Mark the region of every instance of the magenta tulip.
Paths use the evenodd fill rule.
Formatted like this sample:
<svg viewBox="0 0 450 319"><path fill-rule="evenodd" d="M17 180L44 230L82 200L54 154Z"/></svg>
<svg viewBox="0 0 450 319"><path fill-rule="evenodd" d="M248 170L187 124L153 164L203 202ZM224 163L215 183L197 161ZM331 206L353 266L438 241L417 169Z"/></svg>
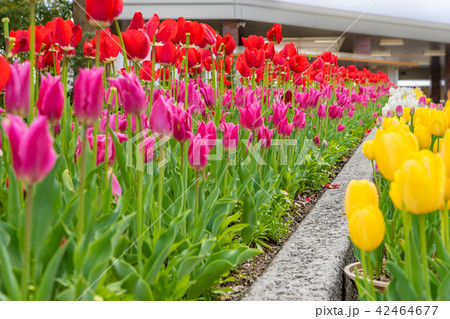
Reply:
<svg viewBox="0 0 450 319"><path fill-rule="evenodd" d="M269 129L268 127L262 126L258 131L257 141L260 142L261 142L261 147L262 149L266 149L270 148L273 135L273 130Z"/></svg>
<svg viewBox="0 0 450 319"><path fill-rule="evenodd" d="M243 128L247 130L252 131L259 129L263 124L263 119L261 115L261 106L258 102L254 102L256 103L249 104L244 108L239 107L240 113L240 123Z"/></svg>
<svg viewBox="0 0 450 319"><path fill-rule="evenodd" d="M125 110L128 114L136 117L141 115L147 110L148 102L145 91L136 75L132 72L128 73L123 71L123 77L116 79L112 78L108 79L110 81L111 85L117 87L121 102Z"/></svg>
<svg viewBox="0 0 450 319"><path fill-rule="evenodd" d="M293 124L295 129L298 130L305 128L306 124L306 115L302 110L294 109L295 113L295 115L293 119Z"/></svg>
<svg viewBox="0 0 450 319"><path fill-rule="evenodd" d="M101 115L103 106L104 91L102 73L103 75L103 68L94 68L90 69L80 69L79 75L75 81L74 86L74 100L73 104L75 117L76 116L81 124L89 126L95 123Z"/></svg>
<svg viewBox="0 0 450 319"><path fill-rule="evenodd" d="M339 124L337 127L337 131L341 132L342 131L345 129L345 126L340 123Z"/></svg>
<svg viewBox="0 0 450 319"><path fill-rule="evenodd" d="M30 106L30 63L19 64L17 61L10 67L11 71L10 78L5 88L5 108L7 112L16 115L23 117L28 114Z"/></svg>
<svg viewBox="0 0 450 319"><path fill-rule="evenodd" d="M150 118L150 128L153 133L158 133L164 136L170 136L172 133L172 124L173 120L172 110L174 106L171 98L166 98L162 96L162 92L160 90L155 96L151 113Z"/></svg>
<svg viewBox="0 0 450 319"><path fill-rule="evenodd" d="M287 112L288 108L285 104L285 103L280 102L282 103L274 104L273 107L273 114L270 118L269 116L269 121L271 120L273 124L274 127L278 127L278 126L282 119L286 117Z"/></svg>
<svg viewBox="0 0 450 319"><path fill-rule="evenodd" d="M193 169L198 171L203 170L206 166L208 162L208 157L210 149L208 144L203 137L199 134L195 136L191 136L191 141L188 150L188 159L190 164Z"/></svg>
<svg viewBox="0 0 450 319"><path fill-rule="evenodd" d="M197 133L197 135L203 138L208 146L209 151L210 151L214 148L217 136L217 133L214 122L211 121L206 124L202 121L199 125Z"/></svg>
<svg viewBox="0 0 450 319"><path fill-rule="evenodd" d="M238 133L239 131L239 125L231 123L225 123L224 121L223 125L224 129L223 142L223 148L227 151L229 152L234 150L238 147L237 146L239 139Z"/></svg>
<svg viewBox="0 0 450 319"><path fill-rule="evenodd" d="M280 123L278 127L278 133L283 137L288 137L290 136L293 129L293 124L289 124L288 121L287 117L280 122Z"/></svg>
<svg viewBox="0 0 450 319"><path fill-rule="evenodd" d="M10 115L2 121L2 125L9 138L11 149L13 165L17 178L30 185L36 184L42 181L52 169L55 163L57 156L53 146L53 139L50 133L44 116L37 116L28 129L22 118L18 116Z"/></svg>
<svg viewBox="0 0 450 319"><path fill-rule="evenodd" d="M61 117L63 112L64 102L64 87L61 81L59 76L53 77L48 73L46 77L42 76L41 79L41 86L39 92L39 97L37 101L37 107L39 111L39 114L43 115L47 117L47 121L52 125L56 125L59 121Z"/></svg>
<svg viewBox="0 0 450 319"><path fill-rule="evenodd" d="M154 158L154 149L155 139L152 137L146 137L143 142L145 152L144 159L145 163L151 162ZM142 145L140 145L140 149L142 153Z"/></svg>
<svg viewBox="0 0 450 319"><path fill-rule="evenodd" d="M189 113L181 107L178 106L173 108L173 135L176 140L180 143L184 143L190 139L189 133L191 132L191 117Z"/></svg>

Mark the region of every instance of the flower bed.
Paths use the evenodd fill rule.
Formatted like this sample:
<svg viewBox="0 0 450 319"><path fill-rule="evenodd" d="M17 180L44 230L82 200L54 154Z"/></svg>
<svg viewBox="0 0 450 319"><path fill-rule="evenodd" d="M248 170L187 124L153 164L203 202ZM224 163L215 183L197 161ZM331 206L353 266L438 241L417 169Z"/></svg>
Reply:
<svg viewBox="0 0 450 319"><path fill-rule="evenodd" d="M346 197L346 210L351 238L355 245L355 255L361 262L363 276L357 275L356 282L361 300L449 300L450 284L449 278L450 256L448 202L448 162L450 139L449 122L450 106L437 105L410 90L406 90L399 95L406 97L395 108L395 113L387 106L386 116L374 139L363 144L363 151L367 158L376 162L378 170L375 174L375 184L366 180L352 182L348 187ZM381 278L388 284L387 288L382 292L374 288L373 281ZM395 104L399 101L393 98Z"/></svg>
<svg viewBox="0 0 450 319"><path fill-rule="evenodd" d="M236 58L232 54L236 44L231 36L220 36L208 25L182 19L161 21L156 14L147 23L138 12L126 31L115 36L107 28L121 12L121 7L99 14L93 1L87 1L88 18L98 30L95 38L84 43L84 55L94 66L77 71L72 88L69 84L69 63L83 31L71 22L56 18L45 25L10 32L10 47L0 62L1 73L0 88L5 91L2 136L0 215L0 298L7 300L215 300L227 291L216 287L235 279L228 274L239 265L262 252L270 241L277 241L287 233L292 219L289 210L296 195L327 187L334 167L373 125L375 113L386 100L389 85L387 75L349 67L339 67L335 56L327 51L313 61L301 55L291 42L278 52L274 48L282 39L281 25L275 25L267 34L267 39L253 35L244 40L245 53ZM120 51L126 52L123 68L117 71L114 62Z"/></svg>

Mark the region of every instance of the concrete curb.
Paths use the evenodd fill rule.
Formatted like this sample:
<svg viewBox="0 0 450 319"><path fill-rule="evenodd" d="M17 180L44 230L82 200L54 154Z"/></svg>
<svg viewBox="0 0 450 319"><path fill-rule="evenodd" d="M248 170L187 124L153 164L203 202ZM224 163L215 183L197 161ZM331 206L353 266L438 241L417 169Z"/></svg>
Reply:
<svg viewBox="0 0 450 319"><path fill-rule="evenodd" d="M343 268L353 260L353 246L348 238L348 230L346 218L343 214L345 193L348 183L353 179L364 179L373 180L373 174L370 162L362 153L362 144L357 150L332 183L342 185L337 189L328 189L322 196L311 211L284 245L263 273L250 288L243 300L317 300L324 301L349 299L348 292L345 287ZM375 135L375 128L365 139L373 139Z"/></svg>

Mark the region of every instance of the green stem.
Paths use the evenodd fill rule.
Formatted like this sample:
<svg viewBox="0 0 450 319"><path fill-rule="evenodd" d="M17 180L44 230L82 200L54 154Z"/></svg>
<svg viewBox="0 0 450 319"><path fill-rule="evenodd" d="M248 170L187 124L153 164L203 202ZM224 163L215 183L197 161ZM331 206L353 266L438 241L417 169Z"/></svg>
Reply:
<svg viewBox="0 0 450 319"><path fill-rule="evenodd" d="M159 166L158 194L158 212L157 219L158 221L156 225L156 229L160 230L160 219L159 219L162 213L162 206L163 194L164 172L165 151L163 142L162 144L161 142L160 149L160 162ZM155 221L151 221L153 222L156 223L156 219Z"/></svg>
<svg viewBox="0 0 450 319"><path fill-rule="evenodd" d="M79 195L80 197L78 209L78 215L77 236L80 243L84 230L84 205L85 197L84 199L85 176L86 153L87 135L87 126L83 124L81 133L82 137L81 148L82 146L80 157L80 178Z"/></svg>
<svg viewBox="0 0 450 319"><path fill-rule="evenodd" d="M29 59L30 61L30 101L29 120L30 124L34 118L35 91L34 82L34 76L35 54L35 0L30 1L30 45L29 43L30 49Z"/></svg>
<svg viewBox="0 0 450 319"><path fill-rule="evenodd" d="M129 72L128 62L127 57L126 51L120 27L117 20L114 20L115 27L119 38L122 50L122 54L124 59L124 66L127 72Z"/></svg>
<svg viewBox="0 0 450 319"><path fill-rule="evenodd" d="M189 48L190 40L190 33L186 33L186 48L185 59L185 72L184 76L185 84L185 109L189 108L188 107L188 94L189 72L188 52Z"/></svg>
<svg viewBox="0 0 450 319"><path fill-rule="evenodd" d="M95 64L98 69L100 65L100 28L97 28L96 33L96 53Z"/></svg>
<svg viewBox="0 0 450 319"><path fill-rule="evenodd" d="M195 184L196 182L195 195L195 199L194 216L194 222L197 222L199 211L199 172L197 169L196 174L196 179Z"/></svg>
<svg viewBox="0 0 450 319"><path fill-rule="evenodd" d="M375 161L371 160L371 163L373 171L375 183L378 191L379 196L381 196L381 191L380 186L378 182L376 171L375 167L374 162Z"/></svg>
<svg viewBox="0 0 450 319"><path fill-rule="evenodd" d="M426 239L426 227L425 229L426 224L425 223L426 215L419 215L419 228L421 248L422 263L423 271L423 278L425 287L426 297L427 301L431 301L431 295L430 284L428 278L428 253Z"/></svg>
<svg viewBox="0 0 450 319"><path fill-rule="evenodd" d="M444 246L447 251L449 251L449 244L450 246L449 239L449 232L448 213L448 202L446 199L444 202L444 211L441 211L441 236Z"/></svg>
<svg viewBox="0 0 450 319"><path fill-rule="evenodd" d="M373 297L371 295L370 283L368 273L366 257L366 253L365 251L361 251L361 262L363 273L363 279L365 288L365 292L369 298Z"/></svg>
<svg viewBox="0 0 450 319"><path fill-rule="evenodd" d="M142 250L143 240L142 235L144 231L144 225L143 218L144 220L143 203L143 164L145 156L144 139L142 139L140 147L141 148L137 147L137 164L137 175L138 197L137 199L138 203L138 213L137 215L138 231L137 235L138 239L138 247L137 254L138 270L141 274L142 270ZM143 126L142 122L142 118L140 116L136 118L137 131L137 135L139 133L139 129Z"/></svg>
<svg viewBox="0 0 450 319"><path fill-rule="evenodd" d="M28 301L28 282L30 265L31 243L32 221L32 207L33 201L34 185L27 185L27 201L25 218L24 241L24 256L22 276L22 294L23 300Z"/></svg>

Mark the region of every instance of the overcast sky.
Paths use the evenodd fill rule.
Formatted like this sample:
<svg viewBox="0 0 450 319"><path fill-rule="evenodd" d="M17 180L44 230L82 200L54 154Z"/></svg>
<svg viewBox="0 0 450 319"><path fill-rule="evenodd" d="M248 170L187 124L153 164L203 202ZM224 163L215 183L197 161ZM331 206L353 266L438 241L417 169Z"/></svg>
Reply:
<svg viewBox="0 0 450 319"><path fill-rule="evenodd" d="M301 4L335 9L348 10L359 12L363 12L367 10L372 3L375 2L370 8L367 13L410 19L436 22L450 24L450 0L275 0L277 1L295 3Z"/></svg>

